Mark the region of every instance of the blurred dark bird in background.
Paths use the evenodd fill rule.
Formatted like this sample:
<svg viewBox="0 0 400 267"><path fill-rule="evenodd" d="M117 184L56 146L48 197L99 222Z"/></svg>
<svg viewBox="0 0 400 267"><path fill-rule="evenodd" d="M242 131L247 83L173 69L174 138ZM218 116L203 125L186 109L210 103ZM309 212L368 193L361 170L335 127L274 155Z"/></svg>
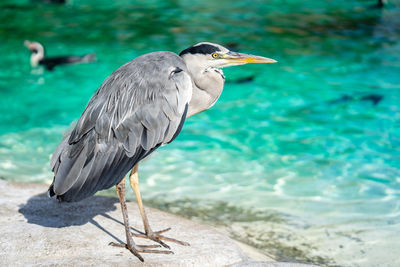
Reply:
<svg viewBox="0 0 400 267"><path fill-rule="evenodd" d="M251 76L247 76L236 79L231 81L233 83L240 84L249 83L253 81L254 81L255 77L254 75L249 75Z"/></svg>
<svg viewBox="0 0 400 267"><path fill-rule="evenodd" d="M93 53L87 54L83 56L65 56L49 57L45 57L45 50L43 45L38 42L32 42L25 39L24 44L31 52L30 63L33 68L39 65L43 65L47 70L53 70L55 66L69 64L87 63L92 62L96 60L96 55Z"/></svg>
<svg viewBox="0 0 400 267"><path fill-rule="evenodd" d="M36 3L49 4L64 4L68 1L64 0L31 0L32 3Z"/></svg>
<svg viewBox="0 0 400 267"><path fill-rule="evenodd" d="M328 101L329 104L341 104L346 103L352 101L362 101L371 102L374 106L378 104L381 102L384 96L379 94L371 94L360 96L354 96L345 94L339 98L332 100Z"/></svg>

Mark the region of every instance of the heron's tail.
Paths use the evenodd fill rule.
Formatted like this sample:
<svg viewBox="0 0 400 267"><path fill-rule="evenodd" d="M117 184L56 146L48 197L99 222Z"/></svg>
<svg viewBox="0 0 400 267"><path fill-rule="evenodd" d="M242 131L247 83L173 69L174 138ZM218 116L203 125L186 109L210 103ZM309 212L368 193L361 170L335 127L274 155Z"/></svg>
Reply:
<svg viewBox="0 0 400 267"><path fill-rule="evenodd" d="M107 144L104 143L100 145L96 144L97 136L94 130L91 130L75 143L68 144L69 136L64 139L54 153L51 162L51 166L54 173L54 180L48 191L50 197L56 197L59 201L72 202L79 201L93 195L98 191L109 188L120 182L129 170L143 157L150 152L145 150L140 146L132 157L127 156L122 144L115 140Z"/></svg>

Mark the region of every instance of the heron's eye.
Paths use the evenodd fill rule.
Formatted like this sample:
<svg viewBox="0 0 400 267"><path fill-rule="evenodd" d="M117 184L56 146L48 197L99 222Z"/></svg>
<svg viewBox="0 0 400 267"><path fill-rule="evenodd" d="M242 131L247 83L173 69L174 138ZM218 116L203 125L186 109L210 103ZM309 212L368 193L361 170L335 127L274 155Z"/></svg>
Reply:
<svg viewBox="0 0 400 267"><path fill-rule="evenodd" d="M218 53L212 53L212 56L214 59L219 57Z"/></svg>

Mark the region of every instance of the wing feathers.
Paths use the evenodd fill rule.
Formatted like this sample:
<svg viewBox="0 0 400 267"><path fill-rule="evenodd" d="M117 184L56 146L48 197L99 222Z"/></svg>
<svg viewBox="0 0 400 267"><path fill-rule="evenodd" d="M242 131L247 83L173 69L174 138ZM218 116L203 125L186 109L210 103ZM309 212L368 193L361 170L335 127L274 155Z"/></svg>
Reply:
<svg viewBox="0 0 400 267"><path fill-rule="evenodd" d="M65 150L61 155L61 163L56 174L54 181L54 191L57 195L61 195L71 188L78 178L81 172L83 167L86 160L86 153L87 149L85 146L77 156L73 157L65 156L68 154L68 150Z"/></svg>
<svg viewBox="0 0 400 267"><path fill-rule="evenodd" d="M171 142L179 133L186 117L187 107L191 97L192 87L192 82L182 59L176 55L168 52L147 54L124 65L107 78L89 102L73 131L60 144L53 155L50 163L55 175L51 189L59 199L67 201L77 201L90 196L100 190L108 188L118 183L129 170L139 161L147 156L162 144ZM179 72L175 71L179 67Z"/></svg>
<svg viewBox="0 0 400 267"><path fill-rule="evenodd" d="M75 143L80 139L88 132L92 129L93 129L99 116L103 109L104 103L98 100L99 99L98 92L97 92L89 102L84 112L83 113L74 129L70 135L69 140L68 139L69 144Z"/></svg>

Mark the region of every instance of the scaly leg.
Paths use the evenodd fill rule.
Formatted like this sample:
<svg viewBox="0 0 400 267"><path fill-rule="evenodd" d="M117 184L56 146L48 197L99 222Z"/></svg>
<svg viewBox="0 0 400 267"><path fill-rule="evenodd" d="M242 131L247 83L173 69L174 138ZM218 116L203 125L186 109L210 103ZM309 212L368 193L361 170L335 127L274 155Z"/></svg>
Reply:
<svg viewBox="0 0 400 267"><path fill-rule="evenodd" d="M124 247L126 248L143 262L144 260L140 254L139 253L139 252L146 253L155 253L168 254L172 254L172 252L170 251L154 250L147 249L150 248L160 247L151 245L149 246L136 245L134 241L130 232L129 220L127 212L127 209L125 197L125 177L121 182L116 185L116 190L120 201L123 217L126 235L127 243L125 244L117 244L113 242L109 244L115 246L120 247Z"/></svg>
<svg viewBox="0 0 400 267"><path fill-rule="evenodd" d="M174 242L185 246L189 246L189 243L166 237L161 235L163 233L171 229L172 228L168 228L160 231L153 232L149 224L143 205L139 188L138 167L137 163L132 170L130 176L130 183L133 190L135 194L140 212L143 221L145 232L145 234L140 234L132 233L133 236L143 238L147 238L159 243L160 244L169 249L171 248L168 245L161 241L162 240Z"/></svg>

